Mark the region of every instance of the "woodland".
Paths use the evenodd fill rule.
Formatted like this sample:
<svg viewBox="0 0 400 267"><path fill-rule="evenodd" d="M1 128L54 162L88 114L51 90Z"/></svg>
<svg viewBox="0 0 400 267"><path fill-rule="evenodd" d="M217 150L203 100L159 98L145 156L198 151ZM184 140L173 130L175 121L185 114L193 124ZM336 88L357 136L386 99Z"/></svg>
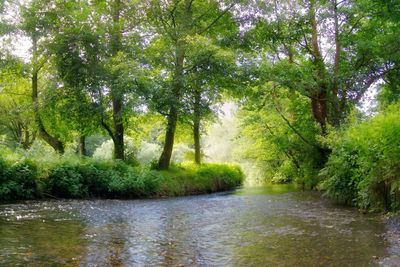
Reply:
<svg viewBox="0 0 400 267"><path fill-rule="evenodd" d="M395 211L400 209L400 4L397 0L141 0L0 0L0 200L5 201L53 197L72 198L106 197L117 198L158 197L205 193L233 189L252 178L265 183L295 183L304 188L319 190L339 203L355 206L363 210ZM224 109L228 102L233 108L229 112ZM210 156L212 148L218 157Z"/></svg>

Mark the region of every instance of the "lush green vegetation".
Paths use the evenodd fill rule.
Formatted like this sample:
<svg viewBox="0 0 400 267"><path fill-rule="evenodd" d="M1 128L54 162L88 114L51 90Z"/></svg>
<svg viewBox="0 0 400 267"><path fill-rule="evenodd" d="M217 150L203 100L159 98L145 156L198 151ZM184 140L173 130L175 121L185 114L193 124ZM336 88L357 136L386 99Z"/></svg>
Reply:
<svg viewBox="0 0 400 267"><path fill-rule="evenodd" d="M340 202L349 204L356 205L363 209L376 209L399 210L400 200L400 171L399 167L400 157L400 106L398 105L388 107L384 112L374 117L362 122L350 122L346 128L333 134L330 141L332 148L332 153L325 167L320 173L324 180L321 186L327 190L327 194L333 197Z"/></svg>
<svg viewBox="0 0 400 267"><path fill-rule="evenodd" d="M185 195L215 192L234 189L242 183L244 177L239 167L234 165L208 164L198 165L186 163L172 166L169 170L159 171L137 166L133 167L121 161L105 160L98 160L87 158L79 158L75 156L59 156L50 160L37 160L27 159L17 160L0 158L0 200L4 201L43 198L133 198L179 196Z"/></svg>
<svg viewBox="0 0 400 267"><path fill-rule="evenodd" d="M294 1L281 1L265 13L274 16L269 19L260 19L246 34L245 40L251 44L251 51L257 51L260 57L265 54L273 59L263 59L251 73L256 77L246 94L246 99L239 112L241 157L253 161L259 170L260 179L274 183L299 183L306 187L323 190L336 201L360 207L365 210L399 210L399 177L398 168L400 158L398 147L400 132L398 128L399 72L399 54L397 37L400 25L398 4L388 1L308 1L306 4ZM366 105L363 101L368 90L377 92L378 96ZM323 45L329 45L332 50L324 49ZM289 11L296 6L296 11Z"/></svg>
<svg viewBox="0 0 400 267"><path fill-rule="evenodd" d="M0 148L11 152L2 152L1 187L3 198L28 198L45 194L61 197L129 197L174 195L216 191L235 186L241 175L229 166L208 164L217 161L240 163L245 172L264 181L276 183L299 183L305 187L321 189L340 202L358 206L364 209L399 210L398 142L400 135L396 122L400 88L399 53L400 22L399 5L396 1L370 0L306 0L263 1L229 0L143 0L58 1L54 0L13 1L0 0ZM230 114L233 120L220 115L225 102L235 102L236 111ZM222 118L219 135L212 143L210 131ZM368 105L364 99L372 92L379 94ZM54 152L55 162L45 155ZM178 165L188 161L193 162L194 166ZM24 52L16 49L26 46Z"/></svg>

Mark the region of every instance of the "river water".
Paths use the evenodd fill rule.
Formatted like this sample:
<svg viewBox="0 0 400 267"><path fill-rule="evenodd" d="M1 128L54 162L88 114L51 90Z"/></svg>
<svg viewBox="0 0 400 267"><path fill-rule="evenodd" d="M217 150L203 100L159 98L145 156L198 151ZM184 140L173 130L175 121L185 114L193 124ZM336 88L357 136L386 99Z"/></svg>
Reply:
<svg viewBox="0 0 400 267"><path fill-rule="evenodd" d="M316 192L301 192L289 186L270 186L255 188L243 188L233 192L189 197L149 200L66 200L31 202L0 205L0 266L376 266L400 266L400 232L396 223L388 222L380 215L362 215L354 209L336 206Z"/></svg>

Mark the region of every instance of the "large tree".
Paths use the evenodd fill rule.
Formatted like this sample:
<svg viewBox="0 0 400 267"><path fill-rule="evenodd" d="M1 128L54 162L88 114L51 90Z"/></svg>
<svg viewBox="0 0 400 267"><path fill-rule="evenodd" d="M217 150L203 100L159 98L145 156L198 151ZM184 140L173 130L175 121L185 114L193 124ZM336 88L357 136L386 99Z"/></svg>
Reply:
<svg viewBox="0 0 400 267"><path fill-rule="evenodd" d="M22 20L20 28L23 32L23 34L29 38L32 44L30 61L31 73L31 88L33 109L36 125L41 138L58 152L62 154L64 151L64 145L60 138L54 134L51 134L47 129L41 117L40 92L40 86L42 85L39 80L39 76L40 72L48 61L49 53L46 44L50 38L50 34L53 27L55 27L54 22L54 14L51 9L51 5L49 5L49 1L35 0L24 6L22 6L21 15L22 13Z"/></svg>
<svg viewBox="0 0 400 267"><path fill-rule="evenodd" d="M58 31L54 33L54 43L52 47L55 55L55 60L60 79L64 82L69 94L84 100L81 104L85 104L85 108L76 108L82 116L89 117L104 129L113 141L114 145L114 159L125 159L124 150L125 114L131 114L133 107L138 101L138 89L141 88L139 65L136 59L140 57L138 51L140 44L140 39L135 27L136 1L129 1L111 0L106 1L70 3L66 6L58 6L58 20L62 22ZM82 127L81 141L85 135L85 127ZM83 120L77 123L87 125ZM83 12L75 12L79 9Z"/></svg>
<svg viewBox="0 0 400 267"><path fill-rule="evenodd" d="M396 72L398 75L398 40L395 36L399 29L393 5L384 1L324 1L312 0L304 1L289 0L285 1L257 1L252 6L241 6L241 10L250 10L252 23L242 26L245 32L244 45L248 52L247 58L252 68L249 74L249 89L246 93L243 120L247 124L242 135L255 139L245 147L250 147L250 154L265 165L278 170L285 160L290 161L294 169L304 170L311 169L314 174L323 167L330 153L326 140L318 135L326 136L330 125L339 128L352 108L358 104L371 85L383 78L386 82L386 95L395 99L396 89ZM309 114L320 130L315 130L305 113ZM301 98L293 98L298 93ZM300 99L301 103L293 106Z"/></svg>
<svg viewBox="0 0 400 267"><path fill-rule="evenodd" d="M188 65L192 66L187 72L186 89L184 95L184 119L189 114L189 120L192 127L193 135L193 142L195 151L195 155L194 159L196 164L201 164L201 135L202 121L215 115L217 111L217 104L222 101L223 95L227 96L237 87L239 82L237 78L235 56L234 52L230 49L225 47L220 43L214 41L210 38L206 38L198 36L189 40L188 45Z"/></svg>
<svg viewBox="0 0 400 267"><path fill-rule="evenodd" d="M260 2L259 10L263 15L257 18L253 28L248 31L251 49L257 53L258 60L263 59L260 64L269 65L265 72L258 78L265 81L274 81L293 90L299 91L310 99L311 111L315 120L320 126L322 136L327 133L327 123L337 127L343 121L350 107L359 102L363 95L373 83L384 77L394 68L390 61L376 60L377 51L370 51L374 60L366 55L361 48L365 40L359 36L365 32L371 22L371 10L362 9L356 2L348 0L344 1L332 0L328 1L310 0L306 1L288 0L289 1ZM379 45L379 41L371 39L368 45L372 47Z"/></svg>
<svg viewBox="0 0 400 267"><path fill-rule="evenodd" d="M196 67L190 65L190 61L188 47L188 42L190 38L198 36L211 37L213 32L216 28L221 27L221 22L226 22L230 15L229 11L234 7L235 3L221 3L212 0L204 1L185 0L183 1L176 0L167 2L153 1L149 1L147 16L149 20L149 28L154 31L154 36L149 48L149 54L152 54L152 61L153 67L157 69L158 79L162 80L158 89L153 91L152 96L157 102L156 106L161 113L166 115L167 123L164 146L158 164L158 169L167 169L170 164L173 147L176 128L180 113L183 106L182 100L185 93L188 90L187 81L189 70ZM230 27L229 23L223 26Z"/></svg>

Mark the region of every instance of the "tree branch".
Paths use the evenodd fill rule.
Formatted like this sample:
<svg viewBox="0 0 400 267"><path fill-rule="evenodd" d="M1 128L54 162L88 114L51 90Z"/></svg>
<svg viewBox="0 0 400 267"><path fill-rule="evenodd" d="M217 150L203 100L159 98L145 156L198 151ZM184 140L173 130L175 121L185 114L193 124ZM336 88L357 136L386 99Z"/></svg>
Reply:
<svg viewBox="0 0 400 267"><path fill-rule="evenodd" d="M218 16L207 26L202 30L197 33L200 35L206 32L207 31L219 21L226 13L236 5L236 2L233 2L233 3L223 10L219 16Z"/></svg>
<svg viewBox="0 0 400 267"><path fill-rule="evenodd" d="M109 126L109 125L104 122L103 117L100 121L100 123L102 126L107 132L114 142L115 142L115 138L114 134L112 130Z"/></svg>

